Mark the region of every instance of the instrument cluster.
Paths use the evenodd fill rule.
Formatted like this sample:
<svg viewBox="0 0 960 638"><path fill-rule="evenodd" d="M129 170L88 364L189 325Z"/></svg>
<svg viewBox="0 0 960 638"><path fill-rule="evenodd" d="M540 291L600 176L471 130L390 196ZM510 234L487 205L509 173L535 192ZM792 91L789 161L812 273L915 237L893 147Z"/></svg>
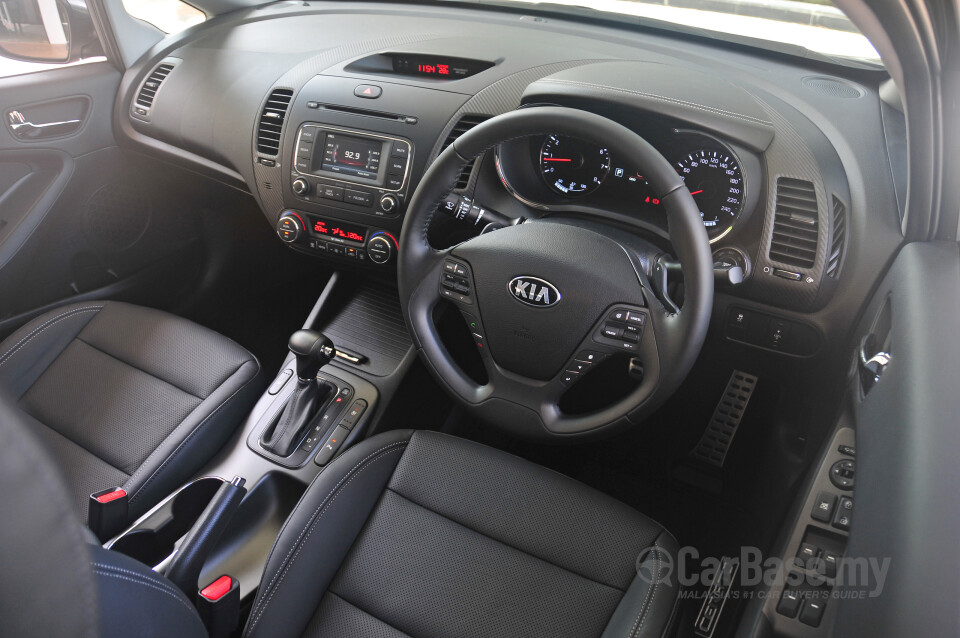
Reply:
<svg viewBox="0 0 960 638"><path fill-rule="evenodd" d="M663 208L658 197L637 167L625 165L602 144L556 134L503 143L497 150L497 170L504 185L514 196L527 205L546 210L560 206L576 205L642 216L662 216ZM712 136L696 131L671 129L666 133L645 136L672 164L698 204L706 231L712 243L727 235L743 217L747 201L747 176L738 152L728 144ZM760 166L754 157L752 163Z"/></svg>

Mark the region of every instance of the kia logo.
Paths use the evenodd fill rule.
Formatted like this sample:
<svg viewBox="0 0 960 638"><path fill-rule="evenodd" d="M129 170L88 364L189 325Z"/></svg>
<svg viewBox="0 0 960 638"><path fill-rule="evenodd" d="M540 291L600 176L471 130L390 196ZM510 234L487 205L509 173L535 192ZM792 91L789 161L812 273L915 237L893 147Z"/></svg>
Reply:
<svg viewBox="0 0 960 638"><path fill-rule="evenodd" d="M550 283L540 278L529 276L518 276L508 283L508 290L513 297L524 304L541 308L550 307L558 303L561 297L557 288Z"/></svg>

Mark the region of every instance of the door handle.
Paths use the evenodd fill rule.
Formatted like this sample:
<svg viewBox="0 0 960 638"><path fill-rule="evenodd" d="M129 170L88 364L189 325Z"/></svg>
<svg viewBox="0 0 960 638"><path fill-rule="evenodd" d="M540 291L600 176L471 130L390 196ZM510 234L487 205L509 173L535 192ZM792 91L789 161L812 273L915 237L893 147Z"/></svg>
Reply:
<svg viewBox="0 0 960 638"><path fill-rule="evenodd" d="M80 119L35 124L27 121L23 114L17 110L8 112L8 123L15 136L20 139L38 139L68 134L78 129L81 123Z"/></svg>
<svg viewBox="0 0 960 638"><path fill-rule="evenodd" d="M861 385L865 395L868 391L879 382L882 375L892 359L891 355L886 351L878 350L875 345L876 339L875 334L868 334L861 340L858 366Z"/></svg>

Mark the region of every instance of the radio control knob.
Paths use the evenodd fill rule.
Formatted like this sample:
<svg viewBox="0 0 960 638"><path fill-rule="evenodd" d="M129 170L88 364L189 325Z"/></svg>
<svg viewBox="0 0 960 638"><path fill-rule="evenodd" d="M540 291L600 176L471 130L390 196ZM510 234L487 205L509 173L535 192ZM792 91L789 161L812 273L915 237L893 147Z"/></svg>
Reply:
<svg viewBox="0 0 960 638"><path fill-rule="evenodd" d="M303 230L302 224L297 216L288 213L281 216L277 225L277 233L281 240L287 243L293 243L298 239Z"/></svg>
<svg viewBox="0 0 960 638"><path fill-rule="evenodd" d="M398 205L398 201L396 197L392 195L387 194L382 196L380 200L380 207L383 212L391 212L396 209Z"/></svg>
<svg viewBox="0 0 960 638"><path fill-rule="evenodd" d="M367 245L367 253L371 261L376 264L384 264L390 261L393 253L393 245L386 237L379 235L370 239Z"/></svg>
<svg viewBox="0 0 960 638"><path fill-rule="evenodd" d="M310 189L309 183L305 180L301 178L298 178L293 181L292 186L293 191L298 195L304 195L308 193Z"/></svg>

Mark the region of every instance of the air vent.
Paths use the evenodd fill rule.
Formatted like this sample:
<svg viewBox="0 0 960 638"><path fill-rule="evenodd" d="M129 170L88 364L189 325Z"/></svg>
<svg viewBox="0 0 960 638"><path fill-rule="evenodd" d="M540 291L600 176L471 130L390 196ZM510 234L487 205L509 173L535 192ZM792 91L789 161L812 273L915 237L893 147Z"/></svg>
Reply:
<svg viewBox="0 0 960 638"><path fill-rule="evenodd" d="M285 89L276 89L269 96L260 116L257 134L257 149L261 154L275 156L279 153L283 123L293 94L293 90Z"/></svg>
<svg viewBox="0 0 960 638"><path fill-rule="evenodd" d="M830 277L835 278L839 276L843 258L847 231L846 208L842 201L833 195L832 227L833 237L831 244L831 248L827 263L826 274Z"/></svg>
<svg viewBox="0 0 960 638"><path fill-rule="evenodd" d="M141 106L148 109L153 105L155 97L162 83L167 77L173 69L175 65L168 63L160 63L149 75L141 87L136 99L136 103Z"/></svg>
<svg viewBox="0 0 960 638"><path fill-rule="evenodd" d="M441 148L441 152L451 145L455 140L468 131L479 124L490 118L486 116L474 115L469 115L461 118L451 130ZM464 167L455 186L455 190L461 190L467 188L475 162L472 161Z"/></svg>
<svg viewBox="0 0 960 638"><path fill-rule="evenodd" d="M816 194L813 184L807 181L789 178L779 178L777 182L777 194L774 227L769 253L770 258L779 262L802 268L812 268L816 261L818 237L818 212Z"/></svg>

